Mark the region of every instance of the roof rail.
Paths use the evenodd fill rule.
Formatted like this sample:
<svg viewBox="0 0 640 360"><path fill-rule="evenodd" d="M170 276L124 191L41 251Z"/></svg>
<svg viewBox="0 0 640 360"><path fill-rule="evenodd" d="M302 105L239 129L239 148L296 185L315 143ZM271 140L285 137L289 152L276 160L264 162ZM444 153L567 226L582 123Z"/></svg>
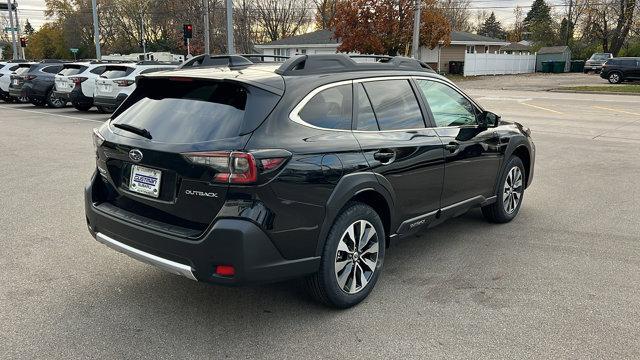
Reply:
<svg viewBox="0 0 640 360"><path fill-rule="evenodd" d="M397 56L375 55L358 55L336 54L324 54L320 55L300 55L294 56L285 61L276 71L279 75L300 75L315 74L331 72L366 71L395 70L418 71L433 72L433 70L424 62L411 58ZM377 60L374 62L356 62L351 58L371 58Z"/></svg>
<svg viewBox="0 0 640 360"><path fill-rule="evenodd" d="M277 55L259 54L239 54L239 56L241 56L255 63L256 61L253 60L253 58L258 58L260 63L261 62L265 62L265 58L267 58L277 60L285 60L290 58L290 56Z"/></svg>
<svg viewBox="0 0 640 360"><path fill-rule="evenodd" d="M144 60L142 61L138 61L134 63L137 65L179 65L182 63L180 62L165 61L149 60Z"/></svg>
<svg viewBox="0 0 640 360"><path fill-rule="evenodd" d="M94 60L89 60L89 63L92 64L112 64L129 63L133 63L137 61L135 60L98 60L92 59Z"/></svg>

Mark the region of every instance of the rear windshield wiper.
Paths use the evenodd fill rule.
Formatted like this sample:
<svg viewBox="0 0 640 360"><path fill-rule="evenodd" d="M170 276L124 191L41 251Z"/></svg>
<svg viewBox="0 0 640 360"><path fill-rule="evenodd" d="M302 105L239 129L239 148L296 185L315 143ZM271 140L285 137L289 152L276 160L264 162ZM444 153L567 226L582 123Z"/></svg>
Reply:
<svg viewBox="0 0 640 360"><path fill-rule="evenodd" d="M114 123L113 126L120 129L131 132L146 138L148 139L152 139L152 137L150 133L147 129L141 128L126 124Z"/></svg>

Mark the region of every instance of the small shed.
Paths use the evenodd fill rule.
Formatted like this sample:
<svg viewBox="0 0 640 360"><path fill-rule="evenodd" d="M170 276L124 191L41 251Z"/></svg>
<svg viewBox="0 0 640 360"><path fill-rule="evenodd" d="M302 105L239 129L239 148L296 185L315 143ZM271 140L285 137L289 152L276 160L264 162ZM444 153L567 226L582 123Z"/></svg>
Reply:
<svg viewBox="0 0 640 360"><path fill-rule="evenodd" d="M571 51L568 46L554 46L550 47L544 47L540 49L537 53L536 62L536 71L542 71L542 61L565 61L565 68L564 72L569 72L571 64Z"/></svg>

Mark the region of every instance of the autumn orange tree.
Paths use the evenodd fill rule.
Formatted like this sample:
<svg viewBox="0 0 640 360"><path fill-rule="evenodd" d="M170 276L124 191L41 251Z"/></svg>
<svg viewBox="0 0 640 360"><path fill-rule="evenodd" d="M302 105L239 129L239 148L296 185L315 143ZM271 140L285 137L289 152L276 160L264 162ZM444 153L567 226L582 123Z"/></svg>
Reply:
<svg viewBox="0 0 640 360"><path fill-rule="evenodd" d="M338 50L344 52L358 52L368 54L381 54L396 55L409 53L412 39L414 10L415 0L342 0L337 2L334 20L335 34L342 42ZM449 22L438 8L436 0L422 0L420 36L420 44L433 48L441 42L448 44L450 40L451 27Z"/></svg>

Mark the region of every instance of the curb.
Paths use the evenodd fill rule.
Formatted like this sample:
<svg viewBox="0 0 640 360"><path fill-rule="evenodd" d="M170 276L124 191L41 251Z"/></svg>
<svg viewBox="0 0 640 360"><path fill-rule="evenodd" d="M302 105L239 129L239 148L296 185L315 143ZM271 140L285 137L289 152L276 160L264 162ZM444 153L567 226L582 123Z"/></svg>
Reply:
<svg viewBox="0 0 640 360"><path fill-rule="evenodd" d="M636 96L640 96L640 93L636 93L614 92L597 91L575 90L571 90L553 89L549 89L548 92L565 93L587 94L608 95L623 95Z"/></svg>

